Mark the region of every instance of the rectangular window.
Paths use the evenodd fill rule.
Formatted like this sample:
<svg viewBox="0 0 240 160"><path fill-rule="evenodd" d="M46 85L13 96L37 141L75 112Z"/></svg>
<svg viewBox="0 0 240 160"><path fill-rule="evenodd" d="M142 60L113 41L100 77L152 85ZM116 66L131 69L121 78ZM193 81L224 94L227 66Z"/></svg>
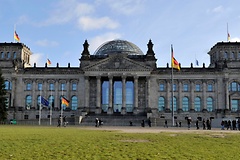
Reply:
<svg viewBox="0 0 240 160"><path fill-rule="evenodd" d="M183 84L183 91L185 92L189 91L189 85L187 84Z"/></svg>
<svg viewBox="0 0 240 160"><path fill-rule="evenodd" d="M177 85L175 84L173 84L173 91L177 91Z"/></svg>
<svg viewBox="0 0 240 160"><path fill-rule="evenodd" d="M41 87L43 87L42 83L38 83L38 90L42 90L43 88Z"/></svg>
<svg viewBox="0 0 240 160"><path fill-rule="evenodd" d="M201 92L201 88L200 84L196 84L195 87L195 91L199 92L200 90Z"/></svg>
<svg viewBox="0 0 240 160"><path fill-rule="evenodd" d="M49 89L50 91L54 91L54 84L52 83L49 84Z"/></svg>
<svg viewBox="0 0 240 160"><path fill-rule="evenodd" d="M161 90L159 91L164 91L165 89L163 88L165 88L164 84L160 84L159 89Z"/></svg>
<svg viewBox="0 0 240 160"><path fill-rule="evenodd" d="M28 119L28 115L24 115L24 119Z"/></svg>
<svg viewBox="0 0 240 160"><path fill-rule="evenodd" d="M72 85L72 90L75 91L77 90L77 85L78 84L74 83Z"/></svg>
<svg viewBox="0 0 240 160"><path fill-rule="evenodd" d="M212 92L213 90L213 85L212 84L208 84L207 86L207 90L208 92Z"/></svg>
<svg viewBox="0 0 240 160"><path fill-rule="evenodd" d="M26 90L29 90L27 91L31 90L32 86L31 83L27 83L26 86Z"/></svg>
<svg viewBox="0 0 240 160"><path fill-rule="evenodd" d="M61 83L60 88L60 90L65 90L66 85L64 84L66 83Z"/></svg>

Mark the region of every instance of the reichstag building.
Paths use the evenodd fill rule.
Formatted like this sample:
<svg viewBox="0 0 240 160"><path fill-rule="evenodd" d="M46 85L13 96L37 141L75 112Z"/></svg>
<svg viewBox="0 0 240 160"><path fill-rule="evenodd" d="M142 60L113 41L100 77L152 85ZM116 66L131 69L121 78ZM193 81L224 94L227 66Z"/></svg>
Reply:
<svg viewBox="0 0 240 160"><path fill-rule="evenodd" d="M79 67L72 67L69 63L67 67L53 66L46 65L43 67L30 66L30 61L32 53L29 47L22 43L0 43L0 66L5 82L5 87L7 91L8 119L15 119L19 122L37 123L40 115L43 123L51 118L56 122L61 110L63 110L63 114L73 119L71 120L77 123L79 116L84 116L88 115L113 117L118 116L126 116L131 117L144 116L154 118L156 123L163 119L180 121L183 121L190 116L194 119L200 120L209 118L213 119L232 118L239 117L240 93L240 43L236 42L220 42L216 44L209 50L210 66L194 67L192 63L190 67L181 67L180 71L173 69L174 79L171 79L172 70L171 63L164 67L157 67L155 54L153 44L151 40L147 43L146 52L141 51L138 46L125 40L115 40L109 41L103 44L91 55L88 49L89 45L87 39L83 45L82 53L79 56ZM41 96L45 98L50 102L48 107L41 105ZM61 104L61 97L63 96L69 100L69 106Z"/></svg>

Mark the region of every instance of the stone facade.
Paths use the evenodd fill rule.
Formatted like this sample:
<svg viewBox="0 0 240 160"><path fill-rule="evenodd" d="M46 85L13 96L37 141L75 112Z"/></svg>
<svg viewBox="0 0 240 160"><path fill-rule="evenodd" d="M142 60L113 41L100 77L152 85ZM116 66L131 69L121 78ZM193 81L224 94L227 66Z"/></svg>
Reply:
<svg viewBox="0 0 240 160"><path fill-rule="evenodd" d="M50 67L46 65L43 67L30 66L29 62L32 54L29 48L21 43L0 43L0 65L6 85L8 101L8 119L13 119L29 121L33 121L39 119L39 115L44 120L51 118L56 119L60 116L63 107L63 114L72 117L78 117L85 114L110 115L120 114L123 115L144 115L156 118L173 119L181 121L190 116L194 119L201 119L235 118L239 117L240 93L240 43L222 42L215 44L208 53L210 56L210 64L207 68L204 63L202 67L185 67L181 67L180 71L174 70L168 65L165 67L157 67L155 55L152 40L149 41L146 54L141 53L140 49L131 43L126 41L117 40L109 42L102 46L92 56L88 50L89 43L84 41L79 67L71 67L70 64L66 67ZM45 97L50 103L50 107L45 107L40 103L39 96ZM70 100L69 107L61 105L61 95ZM104 91L104 83L108 87ZM44 108L39 112L40 107Z"/></svg>

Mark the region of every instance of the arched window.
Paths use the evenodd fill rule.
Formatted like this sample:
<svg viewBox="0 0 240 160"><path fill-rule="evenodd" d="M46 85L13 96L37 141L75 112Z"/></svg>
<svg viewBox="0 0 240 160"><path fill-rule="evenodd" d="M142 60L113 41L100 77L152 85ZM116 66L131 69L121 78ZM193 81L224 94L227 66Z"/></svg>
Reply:
<svg viewBox="0 0 240 160"><path fill-rule="evenodd" d="M10 59L11 57L11 55L8 51L7 53L7 59Z"/></svg>
<svg viewBox="0 0 240 160"><path fill-rule="evenodd" d="M165 98L161 96L160 95L158 102L158 111L164 111L165 109Z"/></svg>
<svg viewBox="0 0 240 160"><path fill-rule="evenodd" d="M182 110L185 111L189 111L189 98L187 97L183 97L182 102Z"/></svg>
<svg viewBox="0 0 240 160"><path fill-rule="evenodd" d="M71 101L71 109L73 110L77 110L78 104L77 100L78 102L77 96L72 96Z"/></svg>
<svg viewBox="0 0 240 160"><path fill-rule="evenodd" d="M5 90L11 90L12 86L11 88L11 82L7 80L5 82Z"/></svg>
<svg viewBox="0 0 240 160"><path fill-rule="evenodd" d="M195 111L200 111L201 109L201 101L200 97L196 97L194 101L194 107Z"/></svg>
<svg viewBox="0 0 240 160"><path fill-rule="evenodd" d="M32 108L32 97L29 95L27 95L25 99L25 108L28 109Z"/></svg>
<svg viewBox="0 0 240 160"><path fill-rule="evenodd" d="M236 82L231 82L233 83L230 83L229 87L229 91L240 91L240 84Z"/></svg>
<svg viewBox="0 0 240 160"><path fill-rule="evenodd" d="M208 97L207 100L207 111L211 112L212 110L213 112L213 98L212 97Z"/></svg>
<svg viewBox="0 0 240 160"><path fill-rule="evenodd" d="M178 110L177 109L176 105L177 103L177 98L175 97L173 97L173 103L174 101L173 106L174 111ZM171 98L170 109L172 112L172 100Z"/></svg>

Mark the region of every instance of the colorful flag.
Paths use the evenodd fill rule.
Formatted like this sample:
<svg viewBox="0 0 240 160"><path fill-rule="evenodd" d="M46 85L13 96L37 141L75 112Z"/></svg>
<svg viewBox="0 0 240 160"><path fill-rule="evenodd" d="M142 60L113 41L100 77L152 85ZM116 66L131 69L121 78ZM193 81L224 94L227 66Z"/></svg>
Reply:
<svg viewBox="0 0 240 160"><path fill-rule="evenodd" d="M178 62L174 57L174 54L172 44L171 47L171 67L176 69L180 70L180 66Z"/></svg>
<svg viewBox="0 0 240 160"><path fill-rule="evenodd" d="M15 30L14 35L14 39L19 42L20 40L20 39L17 33L16 32Z"/></svg>
<svg viewBox="0 0 240 160"><path fill-rule="evenodd" d="M47 65L51 65L51 62L48 58L47 61Z"/></svg>
<svg viewBox="0 0 240 160"><path fill-rule="evenodd" d="M231 34L227 33L228 34L227 37L228 41L230 41L230 35Z"/></svg>
<svg viewBox="0 0 240 160"><path fill-rule="evenodd" d="M41 104L46 105L44 106L49 106L49 101L45 99L45 98L41 96Z"/></svg>
<svg viewBox="0 0 240 160"><path fill-rule="evenodd" d="M69 100L65 99L67 98L62 97L62 104L66 104L64 105L69 106Z"/></svg>

